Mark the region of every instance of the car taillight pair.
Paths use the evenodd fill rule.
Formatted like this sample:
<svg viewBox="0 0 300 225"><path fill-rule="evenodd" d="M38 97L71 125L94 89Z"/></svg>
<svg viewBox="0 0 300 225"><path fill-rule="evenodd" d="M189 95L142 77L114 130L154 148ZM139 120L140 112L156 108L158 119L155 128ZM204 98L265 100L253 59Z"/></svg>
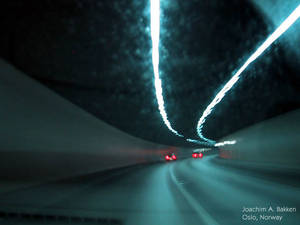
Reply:
<svg viewBox="0 0 300 225"><path fill-rule="evenodd" d="M175 160L178 158L174 155L171 156L171 157L168 155L166 155L165 158L167 161L171 160Z"/></svg>
<svg viewBox="0 0 300 225"><path fill-rule="evenodd" d="M203 153L198 153L200 154L196 153L193 153L192 156L194 158L202 158L203 157Z"/></svg>

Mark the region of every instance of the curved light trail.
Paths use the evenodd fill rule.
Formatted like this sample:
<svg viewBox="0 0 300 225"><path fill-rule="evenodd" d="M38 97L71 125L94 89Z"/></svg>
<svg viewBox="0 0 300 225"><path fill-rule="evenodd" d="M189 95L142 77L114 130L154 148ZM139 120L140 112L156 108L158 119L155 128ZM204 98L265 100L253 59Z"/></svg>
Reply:
<svg viewBox="0 0 300 225"><path fill-rule="evenodd" d="M151 25L151 29L152 51L152 61L154 76L155 85L156 97L158 103L159 111L165 124L171 132L180 137L185 137L177 131L172 127L167 115L164 104L164 100L162 90L162 82L159 75L159 47L160 25L160 0L152 0L150 1L151 9L151 19L150 21ZM198 144L211 145L206 142L202 142L198 140L190 139L186 139L186 141Z"/></svg>
<svg viewBox="0 0 300 225"><path fill-rule="evenodd" d="M156 96L160 113L165 124L171 132L172 132L178 136L183 137L183 135L179 134L171 125L170 121L168 119L164 104L164 101L162 91L162 83L159 74L159 46L160 24L160 0L152 0L150 1L151 9L151 28L152 50L152 61L154 76L155 84Z"/></svg>
<svg viewBox="0 0 300 225"><path fill-rule="evenodd" d="M193 139L188 138L187 140L186 138L186 141L197 144L209 146L213 146L215 142L216 141L212 141L212 139L210 142L206 142Z"/></svg>
<svg viewBox="0 0 300 225"><path fill-rule="evenodd" d="M162 90L162 82L159 75L159 47L160 25L160 0L152 0L150 1L151 19L150 21L151 25L151 29L152 51L152 62L154 75L155 89L156 93L156 97L158 104L159 111L165 124L171 132L180 137L185 137L177 131L172 127L167 115L164 104L164 100ZM186 141L198 144L202 144L207 145L209 144L206 142L202 142L198 140L190 139L186 139Z"/></svg>
<svg viewBox="0 0 300 225"><path fill-rule="evenodd" d="M223 99L225 95L233 86L239 79L241 74L248 66L250 64L258 58L265 50L285 32L289 27L293 25L300 16L300 5L298 5L298 6L284 21L263 43L247 60L233 76L225 85L221 90L215 97L213 100L207 107L200 118L197 124L197 133L200 138L206 141L210 142L212 141L208 139L203 136L202 132L203 124L205 123L206 119L210 114L215 106Z"/></svg>

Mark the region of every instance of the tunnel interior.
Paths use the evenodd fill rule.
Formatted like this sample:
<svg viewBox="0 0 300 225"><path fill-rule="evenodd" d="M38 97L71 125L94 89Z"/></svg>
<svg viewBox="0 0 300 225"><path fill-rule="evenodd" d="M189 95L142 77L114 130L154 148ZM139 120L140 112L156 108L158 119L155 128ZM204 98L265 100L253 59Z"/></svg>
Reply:
<svg viewBox="0 0 300 225"><path fill-rule="evenodd" d="M0 224L60 224L197 225L273 224L296 225L300 219L300 72L300 6L298 0L227 0L193 0L189 1L171 0L125 0L119 1L99 0L52 0L33 2L15 0L1 2L0 72Z"/></svg>

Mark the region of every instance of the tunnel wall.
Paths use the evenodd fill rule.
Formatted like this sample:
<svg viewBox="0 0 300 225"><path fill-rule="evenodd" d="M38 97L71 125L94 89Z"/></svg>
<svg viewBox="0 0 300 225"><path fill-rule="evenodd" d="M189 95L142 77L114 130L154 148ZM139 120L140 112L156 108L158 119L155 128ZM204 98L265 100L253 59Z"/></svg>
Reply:
<svg viewBox="0 0 300 225"><path fill-rule="evenodd" d="M60 178L84 174L96 171L142 163L159 161L164 153L171 151L179 152L183 149L151 143L131 136L103 122L64 99L4 61L0 59L0 116L1 120L0 133L0 180L8 180L29 182Z"/></svg>
<svg viewBox="0 0 300 225"><path fill-rule="evenodd" d="M222 158L243 160L261 162L279 163L293 165L300 165L300 110L296 110L262 122L236 132L218 141L220 142L236 140L236 144L232 145L227 145L220 147L220 155Z"/></svg>

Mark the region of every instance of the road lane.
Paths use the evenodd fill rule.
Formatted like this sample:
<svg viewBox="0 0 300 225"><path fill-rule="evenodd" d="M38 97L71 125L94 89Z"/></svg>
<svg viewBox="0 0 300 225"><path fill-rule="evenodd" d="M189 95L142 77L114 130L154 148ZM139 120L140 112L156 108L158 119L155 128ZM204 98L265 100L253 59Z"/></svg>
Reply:
<svg viewBox="0 0 300 225"><path fill-rule="evenodd" d="M241 210L245 207L271 207L283 206L300 208L300 182L296 178L291 186L290 176L281 176L285 169L280 167L281 175L275 179L271 178L278 175L278 170L261 166L258 171L246 163L241 167L237 166L236 162L226 161L215 156L208 156L201 159L187 159L174 162L145 165L141 165L92 174L22 189L0 195L0 211L28 213L42 215L60 215L69 218L73 217L88 218L108 218L118 220L122 224L135 225L166 225L170 224L179 225L218 224L222 225L247 224L281 224L288 225L300 220L299 212L288 214L280 213L283 217L283 222L265 221L243 221ZM287 174L292 173L290 167ZM23 220L21 224L26 224ZM266 169L267 173L263 173Z"/></svg>

